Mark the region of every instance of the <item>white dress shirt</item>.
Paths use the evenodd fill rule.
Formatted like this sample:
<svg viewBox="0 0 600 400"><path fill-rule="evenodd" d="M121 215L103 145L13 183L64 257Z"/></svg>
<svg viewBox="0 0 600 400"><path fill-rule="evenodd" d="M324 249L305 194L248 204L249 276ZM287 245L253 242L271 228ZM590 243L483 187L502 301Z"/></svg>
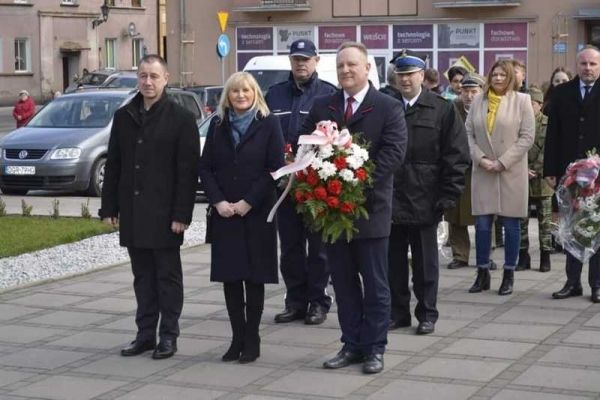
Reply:
<svg viewBox="0 0 600 400"><path fill-rule="evenodd" d="M355 95L353 96L354 100L352 104L353 109L353 115L360 106L360 105L363 101L370 87L370 86L367 82L366 86ZM351 97L345 90L344 93L344 111L346 110L348 101L348 98Z"/></svg>
<svg viewBox="0 0 600 400"><path fill-rule="evenodd" d="M421 87L417 95L410 100L407 100L403 95L402 97L405 110L409 107L411 107L415 104L419 97L422 91L422 89Z"/></svg>
<svg viewBox="0 0 600 400"><path fill-rule="evenodd" d="M585 94L585 86L589 86L589 90L588 95L590 94L592 90L595 83L596 82L590 83L592 84L587 84L580 80L580 92L582 99L584 98Z"/></svg>

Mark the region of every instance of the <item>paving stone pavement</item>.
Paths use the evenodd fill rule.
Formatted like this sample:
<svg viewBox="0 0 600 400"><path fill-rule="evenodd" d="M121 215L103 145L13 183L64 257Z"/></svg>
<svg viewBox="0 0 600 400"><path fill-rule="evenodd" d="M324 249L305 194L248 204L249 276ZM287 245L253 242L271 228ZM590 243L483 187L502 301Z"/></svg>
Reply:
<svg viewBox="0 0 600 400"><path fill-rule="evenodd" d="M354 400L417 399L567 400L600 399L600 305L591 304L588 287L584 287L585 296L559 301L551 299L551 292L560 288L564 281L564 255L553 255L551 273L538 273L539 251L532 249L533 271L516 272L515 293L501 298L496 292L501 280L501 271L492 271L492 290L481 294L466 293L475 276L475 268L447 270L442 259L439 299L440 319L433 335L415 336L415 326L390 332L383 374L363 376L358 365L335 371L323 370L320 365L340 348L340 334L335 306L322 326L306 326L300 322L278 325L273 322L274 315L281 310L285 289L283 284L267 286L265 310L261 327L262 344L261 357L253 364L224 363L219 360L228 347L230 331L221 285L209 281L210 246L199 246L183 251L185 297L178 354L169 360L151 360L150 353L130 358L119 357L119 349L133 339L135 302L129 264L69 279L0 294L0 400L33 399L82 400L144 399L224 399L228 400L325 399L341 398ZM501 266L502 249L493 255Z"/></svg>

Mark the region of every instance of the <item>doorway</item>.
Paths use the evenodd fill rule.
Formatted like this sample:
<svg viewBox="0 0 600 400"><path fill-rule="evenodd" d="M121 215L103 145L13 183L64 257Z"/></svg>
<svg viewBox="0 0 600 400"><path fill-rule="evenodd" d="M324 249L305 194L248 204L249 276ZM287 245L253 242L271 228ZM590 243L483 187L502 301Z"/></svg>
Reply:
<svg viewBox="0 0 600 400"><path fill-rule="evenodd" d="M74 53L63 53L62 60L62 77L63 91L71 84L73 79L79 72L79 68L80 52Z"/></svg>
<svg viewBox="0 0 600 400"><path fill-rule="evenodd" d="M597 47L600 47L600 21L588 21L586 25L587 25L586 33L587 33L586 43L589 44L593 45Z"/></svg>

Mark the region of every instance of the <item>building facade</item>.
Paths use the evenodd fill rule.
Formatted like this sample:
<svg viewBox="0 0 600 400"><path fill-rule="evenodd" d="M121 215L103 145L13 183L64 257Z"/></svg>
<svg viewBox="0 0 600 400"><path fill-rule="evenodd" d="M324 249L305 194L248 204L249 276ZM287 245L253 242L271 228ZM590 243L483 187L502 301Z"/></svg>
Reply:
<svg viewBox="0 0 600 400"><path fill-rule="evenodd" d="M85 68L89 71L100 69L127 70L135 69L144 52L156 53L158 40L158 0L106 0L109 12L105 21L100 10L105 0L0 0L0 105L14 104L20 90L25 89L39 102L49 99L55 91L63 91Z"/></svg>
<svg viewBox="0 0 600 400"><path fill-rule="evenodd" d="M584 45L588 43L600 45L600 3L596 0L464 0L208 0L200 2L192 0L169 0L167 4L167 53L173 82L208 85L221 83L221 62L224 62L225 76L242 69L251 56L287 54L289 46L295 39L306 38L313 40L322 53L334 52L343 41L352 40L363 42L375 57L380 80L385 83L385 66L396 52L403 48L409 48L428 55L428 64L443 73L457 62L484 75L497 59L512 58L524 61L528 67L528 82L541 84L549 79L553 68L565 65L574 71L576 52ZM217 15L219 11L229 12L226 33L231 43L231 54L222 61L216 56L215 45L221 32Z"/></svg>

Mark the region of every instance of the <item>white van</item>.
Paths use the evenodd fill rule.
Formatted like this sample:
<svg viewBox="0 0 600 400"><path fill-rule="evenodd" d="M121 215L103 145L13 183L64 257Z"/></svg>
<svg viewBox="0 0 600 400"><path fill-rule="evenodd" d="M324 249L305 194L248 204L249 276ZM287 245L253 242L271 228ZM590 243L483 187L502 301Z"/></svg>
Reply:
<svg viewBox="0 0 600 400"><path fill-rule="evenodd" d="M264 93L274 84L288 79L291 68L289 56L285 55L278 55L276 56L271 55L267 56L257 56L249 60L243 70L252 74L257 81ZM320 60L317 66L318 77L333 84L333 85L338 86L337 72L336 67L336 54L320 54ZM377 90L380 86L380 82L374 57L370 54L367 59L371 65L369 75L369 79Z"/></svg>

